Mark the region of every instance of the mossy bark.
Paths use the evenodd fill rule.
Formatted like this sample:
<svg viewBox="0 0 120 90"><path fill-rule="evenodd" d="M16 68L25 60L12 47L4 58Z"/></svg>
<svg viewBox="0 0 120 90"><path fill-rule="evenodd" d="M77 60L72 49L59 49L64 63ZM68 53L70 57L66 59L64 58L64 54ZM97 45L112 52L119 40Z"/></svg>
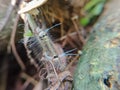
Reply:
<svg viewBox="0 0 120 90"><path fill-rule="evenodd" d="M93 31L90 36L88 40L88 41L84 47L82 56L80 58L77 68L75 72L74 79L74 90L120 90L120 18L119 20L120 14L120 10L118 10L101 19L101 21L97 23L93 29Z"/></svg>

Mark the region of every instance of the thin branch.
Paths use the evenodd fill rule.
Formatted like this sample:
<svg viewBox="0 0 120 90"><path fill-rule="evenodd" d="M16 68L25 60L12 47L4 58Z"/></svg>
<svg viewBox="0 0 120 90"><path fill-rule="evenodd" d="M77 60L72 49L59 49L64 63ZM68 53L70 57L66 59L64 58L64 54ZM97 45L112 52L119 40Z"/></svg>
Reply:
<svg viewBox="0 0 120 90"><path fill-rule="evenodd" d="M38 82L37 80L36 80L32 77L23 72L22 74L21 72L21 77L28 81L28 82L33 84L34 86L39 83Z"/></svg>
<svg viewBox="0 0 120 90"><path fill-rule="evenodd" d="M79 28L74 20L72 18L72 21L73 23L78 36L78 38L83 44L84 45L85 44L85 40L81 35L80 30L79 32Z"/></svg>
<svg viewBox="0 0 120 90"><path fill-rule="evenodd" d="M13 53L16 58L16 59L22 70L25 70L25 66L21 59L16 50L15 43L15 38L16 30L19 19L19 17L21 16L17 15L13 28L13 30L11 36L10 43Z"/></svg>
<svg viewBox="0 0 120 90"><path fill-rule="evenodd" d="M76 33L78 32L75 32L68 34L64 36L63 36L60 38L55 40L54 42L57 42L63 40L67 38L67 35L71 36L72 37L78 34Z"/></svg>
<svg viewBox="0 0 120 90"><path fill-rule="evenodd" d="M54 66L54 65L51 60L48 60L52 66L57 79L58 79L59 82L59 80L58 75ZM52 60L53 60L53 59L52 58Z"/></svg>
<svg viewBox="0 0 120 90"><path fill-rule="evenodd" d="M66 70L68 70L73 64L80 56L78 54L68 65L65 69Z"/></svg>

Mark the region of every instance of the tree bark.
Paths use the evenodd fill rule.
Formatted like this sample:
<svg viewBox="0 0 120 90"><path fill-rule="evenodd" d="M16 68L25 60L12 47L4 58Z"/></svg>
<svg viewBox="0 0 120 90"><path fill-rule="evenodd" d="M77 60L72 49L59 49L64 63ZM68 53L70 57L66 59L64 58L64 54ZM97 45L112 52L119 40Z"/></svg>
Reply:
<svg viewBox="0 0 120 90"><path fill-rule="evenodd" d="M120 66L120 20L119 18L120 14L120 10L113 9L114 12L108 11L107 15L101 18L100 19L96 25L94 26L93 31L90 36L86 44L83 49L83 53L79 60L77 68L75 72L74 79L74 90L120 90L120 68L119 70Z"/></svg>

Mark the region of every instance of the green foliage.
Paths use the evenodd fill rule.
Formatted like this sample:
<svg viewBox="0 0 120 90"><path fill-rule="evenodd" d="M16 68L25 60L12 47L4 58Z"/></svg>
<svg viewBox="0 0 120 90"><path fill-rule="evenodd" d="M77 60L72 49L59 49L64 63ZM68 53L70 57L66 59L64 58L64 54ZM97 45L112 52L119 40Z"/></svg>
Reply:
<svg viewBox="0 0 120 90"><path fill-rule="evenodd" d="M106 0L92 0L88 2L83 9L84 13L85 11L85 16L80 19L80 24L83 26L85 26L89 24L92 18L93 20L94 18L94 17L98 16L102 11Z"/></svg>
<svg viewBox="0 0 120 90"><path fill-rule="evenodd" d="M82 26L86 26L90 21L90 18L88 17L83 17L82 19L81 17L80 23Z"/></svg>
<svg viewBox="0 0 120 90"><path fill-rule="evenodd" d="M24 37L32 37L33 35L34 34L30 31L32 30L26 30L24 33Z"/></svg>
<svg viewBox="0 0 120 90"><path fill-rule="evenodd" d="M104 4L105 3L101 3L99 4L92 9L90 13L91 13L92 16L96 16L100 14L102 11Z"/></svg>

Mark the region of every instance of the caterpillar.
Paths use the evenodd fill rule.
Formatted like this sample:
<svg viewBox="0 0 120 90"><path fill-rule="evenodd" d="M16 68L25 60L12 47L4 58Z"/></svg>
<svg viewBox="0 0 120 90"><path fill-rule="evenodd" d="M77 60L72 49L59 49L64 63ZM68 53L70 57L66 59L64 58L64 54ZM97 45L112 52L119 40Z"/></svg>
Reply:
<svg viewBox="0 0 120 90"><path fill-rule="evenodd" d="M61 24L56 24L53 26L49 28L44 30L40 28L36 25L36 23L31 15L27 15L28 21L29 24L33 32L35 32L34 36L37 37L38 40L40 44L42 49L43 49L43 53L42 54L45 60L50 61L53 63L55 68L61 71L63 71L65 69L66 65L66 60L64 59L63 61L63 57L65 57L69 55L78 55L76 54L70 54L72 53L69 53L73 51L77 49L73 49L66 52L59 53L59 51L57 52L58 47L57 49L55 45L49 36L48 31L57 26Z"/></svg>
<svg viewBox="0 0 120 90"><path fill-rule="evenodd" d="M27 23L25 25L24 39L24 45L26 49L27 53L27 55L29 58L32 64L34 64L34 65L37 69L38 67L41 68L39 67L43 64L41 64L41 60L43 52L43 48L42 48L38 38L34 36L32 32L31 33L31 29L30 31Z"/></svg>
<svg viewBox="0 0 120 90"><path fill-rule="evenodd" d="M75 50L76 50L76 48L68 51L67 52L63 52L63 50L60 54L59 51L62 51L60 49L58 52L59 47L57 49L56 47L55 45L49 36L48 31L57 26L61 24L56 24L53 26L47 29L43 30L38 27L33 19L31 18L33 17L30 17L28 18L33 20L29 20L28 22L30 26L31 26L33 30L32 31L36 33L34 34L30 34L30 31L27 32L27 33L29 32L30 35L29 35L28 34L24 36L28 36L32 36L31 38L29 37L29 40L27 40L27 44L26 45L30 52L29 51L30 58L33 57L36 59L39 58L39 60L36 60L37 63L42 60L41 59L43 56L45 60L49 62L51 61L56 69L62 71L65 69L66 65L66 60L64 59L63 58L69 55L78 55L76 54L69 53L71 52ZM34 29L32 25L34 25L35 26L36 24L36 30L35 27ZM35 61L31 59L33 63Z"/></svg>
<svg viewBox="0 0 120 90"><path fill-rule="evenodd" d="M55 24L57 25L53 26L50 28L44 30L42 29L38 26L37 25L33 17L29 14L26 15L30 28L31 27L33 34L34 32L34 36L36 36L39 40L43 49L43 57L48 61L52 61L52 63L53 63L55 68L61 70L59 71L63 71L66 65L66 62L64 61L62 62L58 54L58 52L56 52L55 46L53 42L49 36L48 33L48 31L56 26L61 25L59 24Z"/></svg>

